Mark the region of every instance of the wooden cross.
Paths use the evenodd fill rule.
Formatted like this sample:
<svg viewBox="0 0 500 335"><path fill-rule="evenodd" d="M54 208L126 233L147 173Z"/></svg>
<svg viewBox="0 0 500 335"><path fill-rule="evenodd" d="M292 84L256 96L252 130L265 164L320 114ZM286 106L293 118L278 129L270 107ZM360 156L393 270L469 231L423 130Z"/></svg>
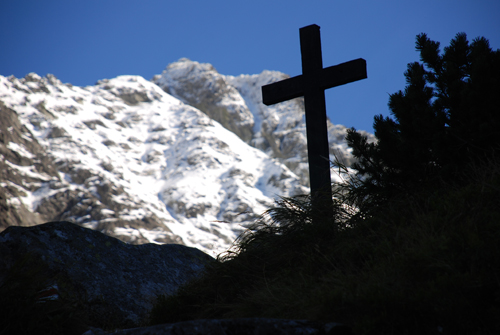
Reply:
<svg viewBox="0 0 500 335"><path fill-rule="evenodd" d="M367 78L366 61L361 58L334 66L323 68L321 48L320 27L316 25L311 25L299 29L302 60L302 68L303 74L274 83L262 87L263 104L269 105L304 96L306 124L308 157L312 207L317 210L332 218L333 213L329 153L326 110L324 90L330 88Z"/></svg>

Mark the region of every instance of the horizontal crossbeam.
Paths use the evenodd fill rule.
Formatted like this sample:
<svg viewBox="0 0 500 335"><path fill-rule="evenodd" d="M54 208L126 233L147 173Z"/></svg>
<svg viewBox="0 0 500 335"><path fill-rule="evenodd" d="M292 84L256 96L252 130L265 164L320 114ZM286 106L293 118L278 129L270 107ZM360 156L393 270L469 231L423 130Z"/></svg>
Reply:
<svg viewBox="0 0 500 335"><path fill-rule="evenodd" d="M366 63L364 59L360 58L355 60L324 68L318 78L317 88L324 90L334 87L339 86L363 79L367 78ZM304 83L303 75L300 75L270 84L262 87L263 103L266 105L270 105L299 97L304 95Z"/></svg>

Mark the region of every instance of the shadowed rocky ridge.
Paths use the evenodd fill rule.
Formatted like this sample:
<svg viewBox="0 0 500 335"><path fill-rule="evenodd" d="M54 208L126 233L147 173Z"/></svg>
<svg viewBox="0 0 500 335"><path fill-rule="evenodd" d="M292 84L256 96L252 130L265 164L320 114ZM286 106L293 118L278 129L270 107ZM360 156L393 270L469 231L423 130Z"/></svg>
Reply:
<svg viewBox="0 0 500 335"><path fill-rule="evenodd" d="M160 294L169 295L173 293L183 284L201 274L205 266L216 260L197 249L175 244L158 245L154 244L130 245L96 231L67 222L51 222L31 227L9 227L0 234L0 285L4 280L6 275L14 264L28 255L38 260L39 264L43 264L43 271L50 280L56 298L61 297L82 303L91 325L97 327L114 324L124 327L132 327L140 325L151 308L156 296Z"/></svg>

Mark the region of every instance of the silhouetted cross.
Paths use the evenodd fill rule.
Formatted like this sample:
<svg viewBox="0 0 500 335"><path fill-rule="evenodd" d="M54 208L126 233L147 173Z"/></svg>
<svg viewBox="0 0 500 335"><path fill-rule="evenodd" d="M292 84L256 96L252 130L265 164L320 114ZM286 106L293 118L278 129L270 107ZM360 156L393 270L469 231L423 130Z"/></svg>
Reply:
<svg viewBox="0 0 500 335"><path fill-rule="evenodd" d="M326 111L324 90L330 88L367 78L366 67L366 61L361 58L334 66L323 68L322 61L320 31L320 27L316 25L311 25L299 29L302 60L302 68L303 74L271 84L262 87L263 104L269 105L304 96L306 120L307 143L312 206L330 217L333 215L331 183Z"/></svg>

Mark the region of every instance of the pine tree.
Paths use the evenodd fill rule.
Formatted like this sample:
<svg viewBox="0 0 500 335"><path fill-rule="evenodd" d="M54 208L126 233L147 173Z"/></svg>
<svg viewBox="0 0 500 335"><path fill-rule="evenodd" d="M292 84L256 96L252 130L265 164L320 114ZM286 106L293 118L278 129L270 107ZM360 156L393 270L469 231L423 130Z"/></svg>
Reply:
<svg viewBox="0 0 500 335"><path fill-rule="evenodd" d="M426 34L419 34L416 39L416 48L420 53L420 62L409 63L405 75L407 84L404 90L391 94L388 104L392 117L375 116L374 127L377 142L371 143L353 128L348 131L347 141L358 161L353 166L362 185L356 190L357 195L371 203L383 202L400 194L408 193L422 186L427 187L438 181L449 180L456 180L464 166L472 161L500 154L500 50L492 51L485 37L477 38L470 44L465 33L458 33L441 55L439 48L440 44L429 39Z"/></svg>

